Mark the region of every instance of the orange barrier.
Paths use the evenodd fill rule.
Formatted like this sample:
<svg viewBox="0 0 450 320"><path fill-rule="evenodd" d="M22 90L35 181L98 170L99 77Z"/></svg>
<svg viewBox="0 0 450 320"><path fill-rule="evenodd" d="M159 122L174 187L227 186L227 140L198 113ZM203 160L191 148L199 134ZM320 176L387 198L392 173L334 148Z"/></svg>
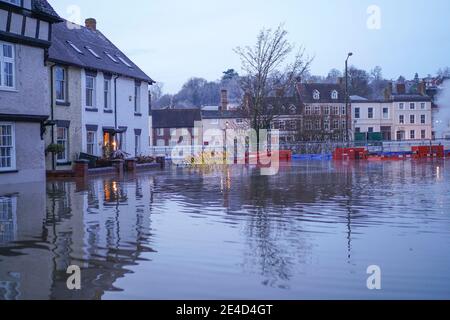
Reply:
<svg viewBox="0 0 450 320"><path fill-rule="evenodd" d="M364 148L338 148L334 151L333 156L333 160L339 160L337 161L348 160L367 160L368 158L368 151Z"/></svg>
<svg viewBox="0 0 450 320"><path fill-rule="evenodd" d="M443 158L445 157L445 153L444 146L418 146L416 147L412 147L413 157L414 159L431 158Z"/></svg>
<svg viewBox="0 0 450 320"><path fill-rule="evenodd" d="M293 157L293 155L292 151L288 150L281 150L277 151L274 151L270 153L262 152L261 150L260 155L260 162L263 163L269 163L274 159L279 159L279 161L284 162L291 162ZM248 164L250 163L250 159L254 162L256 162L258 157L256 156L259 155L255 152L256 153L246 153L245 156L245 163Z"/></svg>

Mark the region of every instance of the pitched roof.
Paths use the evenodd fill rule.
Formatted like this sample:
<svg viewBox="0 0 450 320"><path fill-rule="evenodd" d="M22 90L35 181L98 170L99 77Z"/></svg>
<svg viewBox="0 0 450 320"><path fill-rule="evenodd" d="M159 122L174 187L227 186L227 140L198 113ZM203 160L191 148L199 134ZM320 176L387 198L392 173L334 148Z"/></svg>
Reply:
<svg viewBox="0 0 450 320"><path fill-rule="evenodd" d="M200 109L162 109L158 110L152 110L152 120L153 128L193 128L195 125L195 121L201 121L201 113Z"/></svg>
<svg viewBox="0 0 450 320"><path fill-rule="evenodd" d="M303 103L345 103L345 93L342 87L338 84L316 83L302 83L297 85L297 91L299 95L300 99ZM320 99L316 100L313 97L314 92L315 90L319 91L320 95ZM338 93L338 99L332 99L332 92L336 90Z"/></svg>
<svg viewBox="0 0 450 320"><path fill-rule="evenodd" d="M392 95L392 100L395 102L427 102L431 101L431 98L429 96L425 96L416 94L396 94Z"/></svg>
<svg viewBox="0 0 450 320"><path fill-rule="evenodd" d="M85 27L66 21L53 25L52 38L52 44L49 50L49 60L58 63L73 65L81 68L92 69L104 72L125 76L146 82L153 83L154 81L148 76L99 31L95 31ZM78 53L69 43L69 42L75 45L82 53ZM99 57L94 56L88 49L92 49ZM106 53L110 54L116 61L113 61ZM129 66L120 60L123 59Z"/></svg>
<svg viewBox="0 0 450 320"><path fill-rule="evenodd" d="M202 113L202 119L234 119L245 118L245 117L244 113L240 110L231 110L223 111L213 110L215 111L207 110L202 110L201 115Z"/></svg>
<svg viewBox="0 0 450 320"><path fill-rule="evenodd" d="M42 15L47 16L54 19L61 20L59 16L50 4L45 0L32 0L32 9L33 11Z"/></svg>

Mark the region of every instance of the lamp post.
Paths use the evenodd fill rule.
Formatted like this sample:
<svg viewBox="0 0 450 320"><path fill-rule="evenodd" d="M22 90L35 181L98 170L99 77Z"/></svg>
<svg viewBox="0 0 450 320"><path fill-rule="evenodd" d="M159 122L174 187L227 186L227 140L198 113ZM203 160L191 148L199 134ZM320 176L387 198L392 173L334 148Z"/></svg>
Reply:
<svg viewBox="0 0 450 320"><path fill-rule="evenodd" d="M349 132L349 101L348 82L348 61L351 56L353 56L353 52L349 52L347 58L345 62L345 96L346 116L346 132L345 134L346 138L348 144L350 139Z"/></svg>

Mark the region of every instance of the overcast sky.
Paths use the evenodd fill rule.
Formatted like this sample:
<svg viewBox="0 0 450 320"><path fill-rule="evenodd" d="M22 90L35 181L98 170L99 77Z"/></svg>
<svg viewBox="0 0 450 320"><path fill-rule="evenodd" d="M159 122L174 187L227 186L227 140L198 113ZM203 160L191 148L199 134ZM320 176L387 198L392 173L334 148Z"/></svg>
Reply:
<svg viewBox="0 0 450 320"><path fill-rule="evenodd" d="M221 1L213 0L131 0L126 2L114 0L48 0L62 17L76 22L92 16L97 19L99 29L150 76L157 81L164 83L164 92L175 93L187 79L193 76L214 80L219 78L224 70L232 67L240 72L240 61L233 51L235 47L254 43L258 31L263 27L275 27L280 23L285 23L285 27L289 32L289 39L298 45L304 45L309 54L316 56L312 68L312 74L326 75L331 68L342 69L347 52L351 51L355 54L351 61L355 66L369 70L378 64L383 67L385 77L396 78L401 74L411 79L417 71L421 77L434 73L441 67L450 66L450 0L313 0L231 0ZM377 13L367 14L370 5L377 5L381 12L379 21ZM80 16L76 13L79 8Z"/></svg>

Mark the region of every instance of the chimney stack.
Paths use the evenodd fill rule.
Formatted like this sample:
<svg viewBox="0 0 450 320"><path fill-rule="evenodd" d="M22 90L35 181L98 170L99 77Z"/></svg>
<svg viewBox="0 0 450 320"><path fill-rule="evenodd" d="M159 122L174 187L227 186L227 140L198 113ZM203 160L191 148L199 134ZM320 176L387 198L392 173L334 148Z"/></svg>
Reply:
<svg viewBox="0 0 450 320"><path fill-rule="evenodd" d="M225 90L221 90L221 111L227 111L228 109L228 91L224 89Z"/></svg>
<svg viewBox="0 0 450 320"><path fill-rule="evenodd" d="M425 96L426 94L426 86L425 81L421 81L418 85L418 92L420 95Z"/></svg>
<svg viewBox="0 0 450 320"><path fill-rule="evenodd" d="M402 94L400 95L406 94L406 84L402 83L397 83L397 94Z"/></svg>
<svg viewBox="0 0 450 320"><path fill-rule="evenodd" d="M89 18L85 20L85 24L86 28L91 29L89 30L96 31L97 29L97 23L96 19L92 18Z"/></svg>
<svg viewBox="0 0 450 320"><path fill-rule="evenodd" d="M387 87L385 88L384 93L384 97L386 101L389 101L391 99L392 95L392 86L393 86L392 82L389 82Z"/></svg>

